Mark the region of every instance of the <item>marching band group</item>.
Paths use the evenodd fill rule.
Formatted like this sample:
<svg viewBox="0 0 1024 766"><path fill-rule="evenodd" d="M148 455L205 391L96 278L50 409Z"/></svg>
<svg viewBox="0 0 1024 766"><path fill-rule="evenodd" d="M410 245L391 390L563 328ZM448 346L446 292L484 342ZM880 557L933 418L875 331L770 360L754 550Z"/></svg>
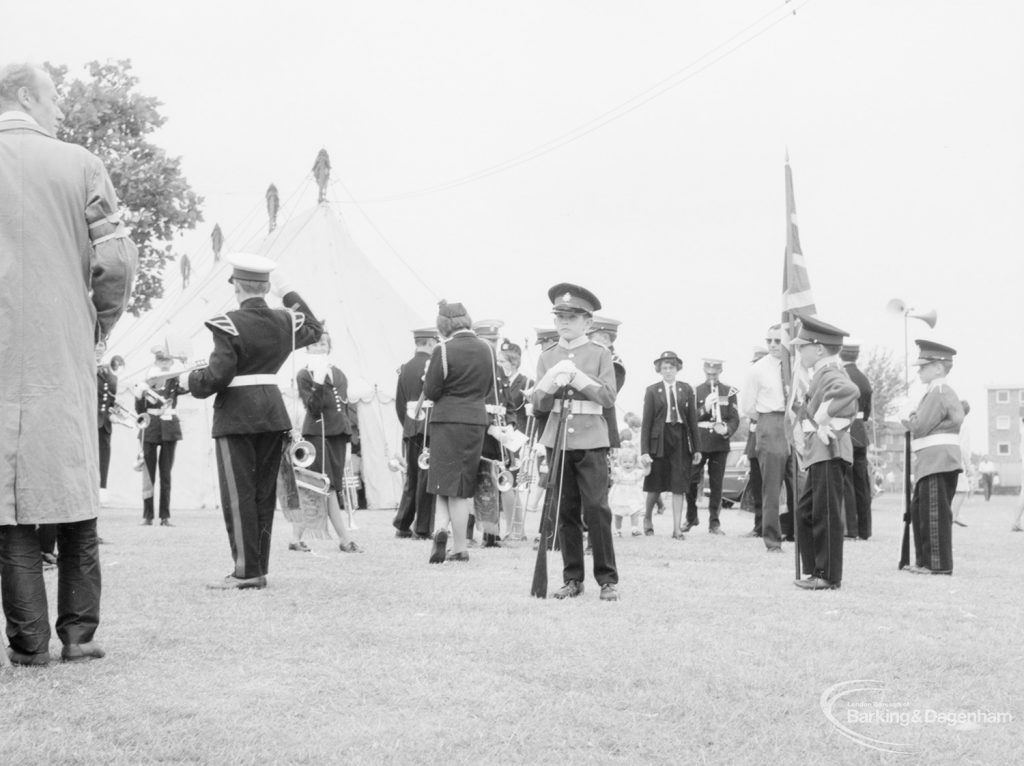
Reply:
<svg viewBox="0 0 1024 766"><path fill-rule="evenodd" d="M843 541L870 538L871 518L864 421L870 413L871 385L856 366L858 347L844 342L847 333L814 317L802 317L793 342L784 345L784 326L770 327L741 390L721 382L722 360L704 359L705 380L695 388L676 378L683 362L673 350L661 353L652 364L662 379L646 388L638 433L620 429L614 403L627 373L614 348L621 321L595 315L602 304L587 288L562 282L549 290L555 328L537 331L540 354L536 381L521 372L522 348L501 336L501 320L473 321L463 304L441 301L435 327L413 329L414 356L398 369L395 403L404 449L389 465L405 475L402 496L392 523L397 537L432 541L429 563L467 562L478 531L484 548L525 539L525 511L540 510L557 470L556 543L563 555L563 586L552 594L559 599L583 593L584 552L593 556L593 572L604 600L618 599L612 520L619 536L623 518L631 518L632 535L654 535L653 514L664 493L670 493L673 540L700 525L697 495L708 475L707 532L720 536L724 467L742 416L750 419L748 501L756 515L750 537L762 537L768 552L781 552L783 541L797 542L804 576L794 583L805 590L841 587ZM283 298L292 313L270 310L264 299L275 263L257 255L231 256L239 310L209 320L216 348L207 365L178 380L165 351L155 348L156 366L136 393L137 421L116 413L116 358L98 370L102 488L111 419L139 428L145 525L154 519L154 484L159 467L160 523L170 525L170 473L180 429L173 407L178 395L218 396L214 426L223 509L236 569L212 588L265 588L274 501L284 490L273 481L279 472L308 470L324 479L312 519L289 514L289 501L279 500L294 529L290 550L309 551L302 533L329 520L344 552L360 552L340 511L352 503L344 494L346 452L351 434L346 375L329 361L330 336L294 291ZM918 457L918 484L911 507L918 556L911 572L951 573L952 566L948 530L953 491L952 446L963 411L944 378L953 350L919 340L921 377L930 390L909 423ZM282 409L274 375L290 349L306 347L308 361L295 380L306 412L299 442L285 450ZM782 363L791 348L805 373L788 374ZM787 425L791 408L803 434L796 442ZM787 489L787 513L781 513L781 489ZM794 478L804 476L799 494Z"/></svg>

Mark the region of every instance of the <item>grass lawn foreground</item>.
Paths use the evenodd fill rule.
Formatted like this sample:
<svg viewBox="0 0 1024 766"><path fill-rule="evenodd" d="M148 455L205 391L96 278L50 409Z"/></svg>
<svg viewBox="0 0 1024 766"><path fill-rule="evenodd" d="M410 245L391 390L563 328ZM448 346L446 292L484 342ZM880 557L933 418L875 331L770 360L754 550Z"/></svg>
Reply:
<svg viewBox="0 0 1024 766"><path fill-rule="evenodd" d="M573 601L537 600L529 595L535 555L528 542L490 550L472 549L466 564L427 565L429 542L394 538L390 511L359 511L354 537L368 552L341 555L333 541L311 540L312 555L287 551L290 528L277 514L268 589L220 593L203 587L231 570L228 542L219 510L174 510L174 527L142 527L137 509L103 509L100 519L104 589L99 639L108 657L84 664L0 669L0 760L7 764L266 763L823 764L1021 764L1024 705L1023 535L1009 532L1016 497L973 498L961 514L968 528L954 527L954 576L917 576L896 571L902 527L899 497L883 496L875 500L874 537L845 546L842 590L810 593L794 587L792 544L781 557L766 554L761 540L742 538L753 518L742 510L723 510L724 537L709 535L704 525L673 542L668 516L656 516L656 537L615 538L622 601L604 604L589 571L585 595ZM560 553L548 556L551 591L561 583ZM46 573L53 611L57 575ZM532 540L538 517L532 513L526 526Z"/></svg>

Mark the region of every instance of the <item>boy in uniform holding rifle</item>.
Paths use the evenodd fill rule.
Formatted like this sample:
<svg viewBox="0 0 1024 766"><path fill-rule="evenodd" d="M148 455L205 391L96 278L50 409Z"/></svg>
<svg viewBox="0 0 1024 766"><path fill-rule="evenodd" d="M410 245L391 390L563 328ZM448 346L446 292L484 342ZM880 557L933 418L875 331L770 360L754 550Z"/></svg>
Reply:
<svg viewBox="0 0 1024 766"><path fill-rule="evenodd" d="M537 384L531 399L535 412L556 415L548 418L541 442L549 451L555 445L563 394L567 408L562 456L564 466L559 481L562 491L559 500L558 530L563 560L563 587L553 594L558 599L582 596L584 574L583 522L585 518L593 554L594 576L601 588L601 600L618 601L617 583L618 579L611 530L611 513L608 501L608 429L602 411L613 406L616 396L616 382L612 356L608 349L589 340L586 334L594 312L602 308L599 299L587 289L570 283L560 283L548 290L560 341L543 352L538 363ZM549 491L558 492L558 485L549 487Z"/></svg>

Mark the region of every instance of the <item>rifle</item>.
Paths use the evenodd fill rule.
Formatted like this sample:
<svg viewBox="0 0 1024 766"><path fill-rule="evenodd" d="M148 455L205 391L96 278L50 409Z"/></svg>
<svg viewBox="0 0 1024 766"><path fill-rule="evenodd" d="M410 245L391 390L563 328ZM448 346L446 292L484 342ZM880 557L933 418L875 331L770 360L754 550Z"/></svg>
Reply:
<svg viewBox="0 0 1024 766"><path fill-rule="evenodd" d="M910 564L910 557L911 499L912 495L911 480L911 434L909 430L905 433L904 456L904 513L903 517L904 525L900 558L898 567L899 571Z"/></svg>
<svg viewBox="0 0 1024 766"><path fill-rule="evenodd" d="M554 445L550 459L545 500L541 518L539 541L531 591L531 595L538 598L546 599L548 587L547 560L548 548L556 531L561 499L565 456L564 442L568 421L567 415L569 410L568 386L563 391Z"/></svg>

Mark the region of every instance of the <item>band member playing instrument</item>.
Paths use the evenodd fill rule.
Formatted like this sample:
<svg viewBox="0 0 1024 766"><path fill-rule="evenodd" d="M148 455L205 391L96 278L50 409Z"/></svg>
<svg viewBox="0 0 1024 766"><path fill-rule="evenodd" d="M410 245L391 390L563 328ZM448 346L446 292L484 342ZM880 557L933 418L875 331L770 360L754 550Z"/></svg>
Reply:
<svg viewBox="0 0 1024 766"><path fill-rule="evenodd" d="M423 395L433 402L427 438L429 452L428 491L436 497L434 540L429 563L441 563L446 560L447 528L450 520L453 536L453 549L447 561L468 561L467 542L467 527L476 490L478 470L490 417L486 408L487 397L493 394L494 357L489 345L474 334L470 317L461 303L441 301L436 325L443 340L433 351L425 374Z"/></svg>
<svg viewBox="0 0 1024 766"><path fill-rule="evenodd" d="M559 483L562 491L558 501L558 531L563 560L563 587L553 594L558 599L577 597L584 592L584 563L583 526L585 518L593 554L594 576L601 588L600 599L610 601L618 600L618 579L611 528L611 513L608 501L608 427L602 412L616 401L616 382L612 356L608 349L589 340L586 334L594 312L602 307L599 301L589 290L574 284L560 283L548 290L560 340L541 354L532 401L535 412L554 413L561 411L563 392L571 410L567 415L563 447L564 464ZM540 443L550 450L554 447L560 418L549 417ZM559 487L549 487L549 491L557 492Z"/></svg>
<svg viewBox="0 0 1024 766"><path fill-rule="evenodd" d="M706 465L709 485L708 530L711 534L723 534L719 518L725 469L733 435L739 427L739 418L737 402L737 390L720 381L723 364L722 360L705 358L702 362L706 380L696 387L698 438L698 447L701 454L701 461L694 465L687 494L687 512L683 532L699 525L697 506L698 494Z"/></svg>
<svg viewBox="0 0 1024 766"><path fill-rule="evenodd" d="M811 373L810 384L799 412L804 438L801 464L807 467L807 477L797 505L795 523L803 572L808 578L795 581L795 585L806 590L827 590L841 587L843 561L843 522L841 516L846 474L853 460L853 448L848 428L857 411L860 391L843 370L839 354L846 332L813 317L803 317L800 332L792 344L798 347L799 362Z"/></svg>
<svg viewBox="0 0 1024 766"><path fill-rule="evenodd" d="M97 373L98 430L100 469L100 500L101 504L107 501L107 487L111 450L112 426L110 418L110 410L116 403L118 384L117 370L123 365L123 359L119 356L114 356L107 365L101 362L106 346L102 343L96 345Z"/></svg>
<svg viewBox="0 0 1024 766"><path fill-rule="evenodd" d="M154 498L157 473L159 468L159 517L161 526L171 526L170 517L171 474L173 467L177 442L182 439L181 425L176 411L178 396L184 392L177 378L170 378L150 388L164 400L159 406L149 400L143 391L137 392L135 402L136 412L149 414L149 422L141 435L142 451L144 463L143 486L143 525L152 525L154 517ZM154 372L164 372L172 368L173 360L164 346L155 346L152 350L155 359Z"/></svg>
<svg viewBox="0 0 1024 766"><path fill-rule="evenodd" d="M692 467L700 462L695 397L693 389L686 383L675 379L684 362L672 351L664 351L654 362L655 370L661 374L662 381L648 386L645 393L640 443L641 462L652 470L644 480L643 490L647 493L644 524L646 535L653 535L652 512L656 501L662 492L672 492L673 539L684 540L682 526L684 496L689 486Z"/></svg>
<svg viewBox="0 0 1024 766"><path fill-rule="evenodd" d="M315 447L315 455L309 470L327 475L331 484L332 496L328 498L328 517L340 540L339 549L343 552L362 552L362 548L349 538L347 526L341 516L340 507L345 504L344 491L345 459L352 432L348 414L348 381L342 370L330 363L331 337L325 330L319 340L307 347L307 365L297 373L297 384L299 395L306 409L306 415L301 429L303 438ZM294 537L288 549L308 551L308 547L301 540L301 529L293 525Z"/></svg>
<svg viewBox="0 0 1024 766"><path fill-rule="evenodd" d="M962 466L958 434L965 415L960 399L945 379L952 367L956 351L948 346L925 340L916 340L920 355L915 362L920 380L929 388L907 422L911 436L911 448L915 456L915 483L910 509L917 566L907 566L903 570L918 574L952 574L952 518L951 503Z"/></svg>
<svg viewBox="0 0 1024 766"><path fill-rule="evenodd" d="M406 472L402 495L396 515L392 523L396 530L395 537L424 539L429 538L433 529L434 497L427 492L427 472L421 469L418 464L424 444L424 427L428 411L421 399L425 369L434 348L437 344L437 330L433 328L422 328L413 331L415 350L414 356L399 369L395 401L396 413L403 428L403 443Z"/></svg>
<svg viewBox="0 0 1024 766"><path fill-rule="evenodd" d="M303 348L319 340L323 327L299 295L278 280L275 289L287 310L269 308L264 297L271 289L269 274L277 265L266 257L239 253L228 258L233 267L231 279L240 308L214 317L205 323L213 335L214 346L207 368L193 371L188 378L188 389L196 399L216 395L212 427L224 517L235 569L228 576L206 586L215 589L265 588L269 563L271 535L276 498L276 484L285 434L290 431L291 423L275 376L294 348Z"/></svg>

